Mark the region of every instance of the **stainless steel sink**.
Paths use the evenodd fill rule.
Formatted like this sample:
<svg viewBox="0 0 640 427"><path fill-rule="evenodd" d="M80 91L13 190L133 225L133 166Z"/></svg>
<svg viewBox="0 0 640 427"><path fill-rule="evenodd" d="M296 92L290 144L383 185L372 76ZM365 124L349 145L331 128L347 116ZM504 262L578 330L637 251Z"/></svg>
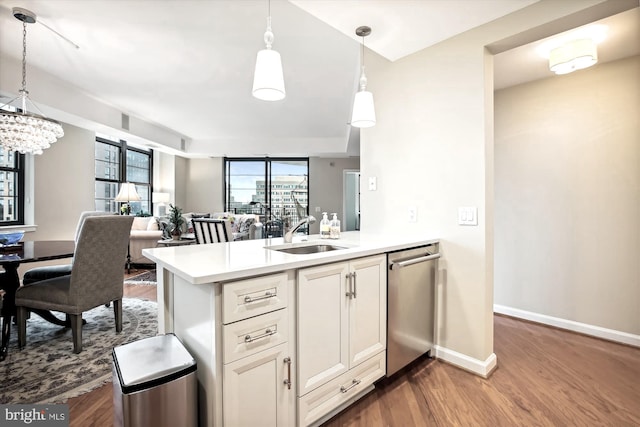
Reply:
<svg viewBox="0 0 640 427"><path fill-rule="evenodd" d="M308 245L290 246L281 246L265 247L268 249L274 250L287 253L294 254L310 254L333 251L336 250L345 249L347 248L330 244L306 244Z"/></svg>

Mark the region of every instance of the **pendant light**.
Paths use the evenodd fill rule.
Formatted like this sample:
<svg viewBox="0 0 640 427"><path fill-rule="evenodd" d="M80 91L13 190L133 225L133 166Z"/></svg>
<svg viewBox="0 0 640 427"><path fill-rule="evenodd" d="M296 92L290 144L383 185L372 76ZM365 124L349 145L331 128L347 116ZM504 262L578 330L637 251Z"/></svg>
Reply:
<svg viewBox="0 0 640 427"><path fill-rule="evenodd" d="M267 28L264 34L264 40L266 45L266 49L260 50L257 55L252 93L254 97L262 100L271 101L275 101L284 99L286 95L283 74L281 58L280 54L272 48L274 37L271 26L270 0L268 6Z"/></svg>
<svg viewBox="0 0 640 427"><path fill-rule="evenodd" d="M61 125L57 122L38 114L28 113L28 103L37 109L35 105L29 98L26 86L26 24L36 23L36 15L28 10L16 7L12 10L14 17L23 23L22 87L19 91L19 96L0 107L0 146L9 151L17 151L21 153L40 154L53 143L64 135ZM12 107L16 112L4 110L5 107ZM18 101L16 106L11 105L14 101Z"/></svg>
<svg viewBox="0 0 640 427"><path fill-rule="evenodd" d="M365 37L371 34L371 28L367 26L362 26L357 28L355 32L357 36L362 37L362 63L361 74L359 82L359 91L355 94L351 121L351 125L355 127L362 128L372 127L376 124L376 120L373 97L372 93L366 90L367 80L365 73L364 56L364 37Z"/></svg>

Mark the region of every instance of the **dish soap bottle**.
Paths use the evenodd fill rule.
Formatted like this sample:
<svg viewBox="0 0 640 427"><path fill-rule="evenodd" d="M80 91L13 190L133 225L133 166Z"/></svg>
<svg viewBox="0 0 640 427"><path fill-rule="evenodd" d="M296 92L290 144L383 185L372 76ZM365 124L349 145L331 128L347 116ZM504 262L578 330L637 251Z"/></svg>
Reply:
<svg viewBox="0 0 640 427"><path fill-rule="evenodd" d="M339 239L340 235L340 220L337 219L337 213L333 213L332 215L333 215L332 219L330 223L330 238L333 239Z"/></svg>
<svg viewBox="0 0 640 427"><path fill-rule="evenodd" d="M329 220L326 212L323 212L323 217L320 223L320 237L323 239L328 239L330 236L330 222Z"/></svg>

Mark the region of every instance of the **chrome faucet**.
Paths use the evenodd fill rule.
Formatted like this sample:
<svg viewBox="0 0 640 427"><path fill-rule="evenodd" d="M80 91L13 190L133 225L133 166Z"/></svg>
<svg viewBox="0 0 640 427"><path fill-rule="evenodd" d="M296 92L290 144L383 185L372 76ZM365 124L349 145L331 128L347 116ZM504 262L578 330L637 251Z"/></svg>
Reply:
<svg viewBox="0 0 640 427"><path fill-rule="evenodd" d="M300 227L305 224L313 224L317 220L313 216L309 215L308 217L304 218L297 223L289 229L288 225L288 221L285 221L284 226L284 243L291 243L292 241L293 233Z"/></svg>

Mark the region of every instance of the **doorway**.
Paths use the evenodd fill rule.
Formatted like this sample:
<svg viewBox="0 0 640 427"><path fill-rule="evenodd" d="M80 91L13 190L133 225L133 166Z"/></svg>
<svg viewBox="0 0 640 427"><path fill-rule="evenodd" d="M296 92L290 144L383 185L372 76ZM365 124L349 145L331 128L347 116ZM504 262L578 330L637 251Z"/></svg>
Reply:
<svg viewBox="0 0 640 427"><path fill-rule="evenodd" d="M342 222L344 231L355 231L360 229L360 170L343 170L343 217Z"/></svg>

